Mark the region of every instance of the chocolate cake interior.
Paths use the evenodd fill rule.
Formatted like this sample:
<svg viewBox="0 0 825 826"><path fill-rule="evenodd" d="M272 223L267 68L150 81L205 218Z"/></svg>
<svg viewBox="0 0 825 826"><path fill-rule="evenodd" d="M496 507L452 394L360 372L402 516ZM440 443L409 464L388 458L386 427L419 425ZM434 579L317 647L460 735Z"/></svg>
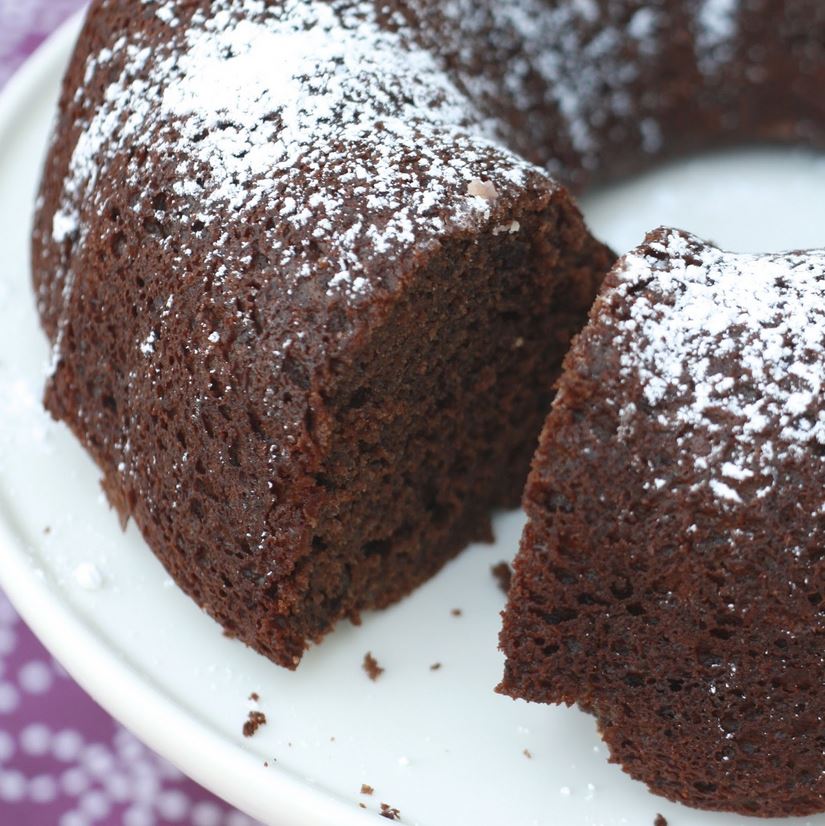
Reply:
<svg viewBox="0 0 825 826"><path fill-rule="evenodd" d="M310 536L305 537L305 552L289 582L276 589L276 603L294 605L295 655L303 650L303 638L318 639L341 617L357 618L362 609L385 607L428 578L469 541L490 538L489 509L516 505L562 357L585 316L594 285L612 258L606 249L590 240L566 195L558 195L540 212L521 211L502 231L479 239L452 240L411 276L404 295L363 339L351 358L336 365L312 418L318 461L305 482L290 488L304 498L299 505L313 514ZM272 630L260 628L260 643L264 646ZM544 374L546 378L537 391L534 376Z"/></svg>

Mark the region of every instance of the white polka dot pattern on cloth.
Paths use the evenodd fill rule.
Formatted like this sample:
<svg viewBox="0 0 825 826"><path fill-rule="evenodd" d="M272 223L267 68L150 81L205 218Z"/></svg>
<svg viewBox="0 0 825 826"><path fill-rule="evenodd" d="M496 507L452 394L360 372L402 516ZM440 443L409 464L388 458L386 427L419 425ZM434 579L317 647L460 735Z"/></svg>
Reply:
<svg viewBox="0 0 825 826"><path fill-rule="evenodd" d="M29 631L0 592L0 826L256 826L256 822L213 797L151 751L109 717L66 674ZM0 90L22 61L53 29L83 4L77 0L0 0Z"/></svg>
<svg viewBox="0 0 825 826"><path fill-rule="evenodd" d="M59 826L170 826L184 824L194 826L254 826L256 822L211 796L154 753L97 707L46 653L0 593L0 636L11 640L11 645L0 654L0 674L5 675L0 687L0 824L55 824Z"/></svg>
<svg viewBox="0 0 825 826"><path fill-rule="evenodd" d="M121 824L125 826L170 826L175 823L196 826L256 826L254 821L208 794L144 746L135 737L114 722L85 695L48 656L0 594L0 629L11 634L11 650L0 655L0 673L17 675L15 679L1 683L0 697L15 697L0 708L0 823L54 823L58 826L91 826L95 824Z"/></svg>

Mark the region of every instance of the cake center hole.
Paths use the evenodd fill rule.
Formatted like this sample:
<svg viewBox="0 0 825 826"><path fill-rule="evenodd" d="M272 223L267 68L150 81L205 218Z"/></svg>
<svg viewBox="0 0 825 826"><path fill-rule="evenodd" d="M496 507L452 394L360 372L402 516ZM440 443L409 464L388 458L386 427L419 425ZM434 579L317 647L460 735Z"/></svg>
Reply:
<svg viewBox="0 0 825 826"><path fill-rule="evenodd" d="M648 231L663 225L684 229L716 243L724 249L737 252L771 252L825 247L825 155L800 149L778 147L774 148L744 148L707 153L659 166L644 174L592 191L581 200L582 209L593 232L620 254L637 246Z"/></svg>

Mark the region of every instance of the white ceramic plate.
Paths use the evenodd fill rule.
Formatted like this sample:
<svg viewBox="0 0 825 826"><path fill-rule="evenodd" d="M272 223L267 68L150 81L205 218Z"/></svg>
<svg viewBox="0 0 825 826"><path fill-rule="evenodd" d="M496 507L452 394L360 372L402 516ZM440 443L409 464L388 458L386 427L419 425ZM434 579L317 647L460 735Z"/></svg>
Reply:
<svg viewBox="0 0 825 826"><path fill-rule="evenodd" d="M221 633L220 629L175 588L134 529L123 534L99 490L97 470L64 428L49 421L39 406L48 348L38 326L29 287L28 238L31 209L58 86L78 25L77 20L58 34L23 70L0 98L0 491L0 581L28 623L82 685L115 716L192 777L257 818L280 826L374 824L381 801L400 809L404 824L499 826L651 826L658 811L674 826L722 826L746 822L743 818L695 812L664 802L609 763L591 719L575 710L526 705L493 694L503 666L496 644L503 597L489 571L492 565L515 554L522 521L520 514L506 514L497 521L497 545L472 547L429 584L391 610L367 617L360 629L345 625L306 657L298 672L288 674ZM738 249L777 249L825 244L825 162L803 152L737 153L683 164L590 198L584 208L600 234L621 251L638 243L645 230L662 223L681 225ZM269 723L251 740L240 736L251 692L258 692ZM360 665L370 650L386 670L376 683L368 680ZM78 566L94 566L104 577L100 590L84 589ZM359 794L363 782L376 788L372 797ZM825 826L824 816L807 822Z"/></svg>

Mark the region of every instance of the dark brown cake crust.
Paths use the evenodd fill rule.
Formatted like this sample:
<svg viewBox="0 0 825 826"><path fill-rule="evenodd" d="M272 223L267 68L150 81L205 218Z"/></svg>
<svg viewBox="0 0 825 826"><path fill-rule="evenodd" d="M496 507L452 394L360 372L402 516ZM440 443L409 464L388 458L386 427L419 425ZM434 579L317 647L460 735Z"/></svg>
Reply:
<svg viewBox="0 0 825 826"><path fill-rule="evenodd" d="M613 759L657 793L693 806L765 816L806 815L825 810L823 747L825 743L825 641L822 491L825 480L825 402L821 385L825 335L825 251L767 256L730 255L681 232L659 229L609 273L588 325L570 352L525 493L528 521L516 565L500 642L508 660L501 692L538 702L577 704L595 715Z"/></svg>

